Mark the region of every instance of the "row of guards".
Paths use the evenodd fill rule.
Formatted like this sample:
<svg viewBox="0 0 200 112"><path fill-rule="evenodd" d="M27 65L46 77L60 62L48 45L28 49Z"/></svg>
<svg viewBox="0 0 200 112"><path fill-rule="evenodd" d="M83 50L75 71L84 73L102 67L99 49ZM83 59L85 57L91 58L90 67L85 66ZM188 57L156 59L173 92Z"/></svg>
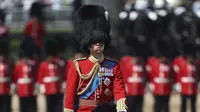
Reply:
<svg viewBox="0 0 200 112"><path fill-rule="evenodd" d="M164 55L172 59L180 54L185 54L183 53L189 52L193 50L195 56L199 57L199 41L200 37L199 33L200 13L200 0L134 0L134 2L129 1L125 4L123 9L119 13L119 18L120 22L118 28L120 37L125 40L123 46L129 46L125 48L124 47L123 52L128 52L132 55L138 54L146 59L152 55ZM131 52L127 50L130 48Z"/></svg>
<svg viewBox="0 0 200 112"><path fill-rule="evenodd" d="M175 58L174 61L170 62L165 56L158 57L154 56L150 57L149 58L145 64L144 60L141 57L125 56L121 58L120 62L122 74L124 80L127 93L127 101L129 110L127 111L132 112L142 112L143 106L143 100L145 92L145 88L151 91L154 97L155 101L154 108L154 112L169 112L169 103L170 95L171 95L173 91L180 93L181 97L181 112L186 112L187 105L185 104L188 98L191 102L191 111L189 112L196 112L196 102L198 91L199 88L200 90L200 61L196 61L192 56L186 55L188 56L180 56Z"/></svg>
<svg viewBox="0 0 200 112"><path fill-rule="evenodd" d="M39 61L35 58L35 54L34 50L36 46L31 38L26 38L20 43L19 50L18 55L19 53L19 59L17 62L13 62L8 56L9 46L9 38L5 37L0 37L0 43L1 47L0 48L0 112L12 112L11 101L13 95L17 94L19 96L20 108L19 106L20 112L37 112L37 95L41 94L45 95L46 99L46 106L47 112L63 112L63 102L64 96L67 77L67 73L70 63L74 63L71 59L67 60L58 55L60 52L60 45L59 38L48 38L44 43L45 48L44 49L46 56L43 61ZM75 58L82 57L83 54L77 51L74 56Z"/></svg>

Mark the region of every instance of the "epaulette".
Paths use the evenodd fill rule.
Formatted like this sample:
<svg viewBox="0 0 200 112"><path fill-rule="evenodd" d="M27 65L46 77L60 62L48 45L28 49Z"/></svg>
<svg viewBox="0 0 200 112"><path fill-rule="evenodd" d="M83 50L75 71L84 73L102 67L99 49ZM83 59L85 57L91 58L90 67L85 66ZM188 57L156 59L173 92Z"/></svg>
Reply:
<svg viewBox="0 0 200 112"><path fill-rule="evenodd" d="M72 62L79 61L87 59L87 57L83 57L81 58L76 59Z"/></svg>

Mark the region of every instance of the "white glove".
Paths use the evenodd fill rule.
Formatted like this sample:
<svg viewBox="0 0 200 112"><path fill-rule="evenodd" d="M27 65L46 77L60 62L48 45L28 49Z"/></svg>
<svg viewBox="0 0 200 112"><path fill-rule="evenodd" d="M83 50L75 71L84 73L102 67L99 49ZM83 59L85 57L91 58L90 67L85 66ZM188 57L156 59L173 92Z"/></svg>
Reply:
<svg viewBox="0 0 200 112"><path fill-rule="evenodd" d="M147 85L147 89L151 92L153 92L155 87L153 83L149 82Z"/></svg>
<svg viewBox="0 0 200 112"><path fill-rule="evenodd" d="M62 85L62 91L60 92L65 93L66 86L66 82L63 82Z"/></svg>
<svg viewBox="0 0 200 112"><path fill-rule="evenodd" d="M181 92L181 87L180 83L177 83L173 85L173 89L177 92Z"/></svg>
<svg viewBox="0 0 200 112"><path fill-rule="evenodd" d="M16 93L17 89L15 84L13 82L10 86L10 94L12 95Z"/></svg>
<svg viewBox="0 0 200 112"><path fill-rule="evenodd" d="M39 92L43 94L45 93L45 85L44 84L40 84L39 87Z"/></svg>
<svg viewBox="0 0 200 112"><path fill-rule="evenodd" d="M128 107L127 107L125 103L126 99L127 98L122 98L118 100L117 103L117 112L127 112Z"/></svg>

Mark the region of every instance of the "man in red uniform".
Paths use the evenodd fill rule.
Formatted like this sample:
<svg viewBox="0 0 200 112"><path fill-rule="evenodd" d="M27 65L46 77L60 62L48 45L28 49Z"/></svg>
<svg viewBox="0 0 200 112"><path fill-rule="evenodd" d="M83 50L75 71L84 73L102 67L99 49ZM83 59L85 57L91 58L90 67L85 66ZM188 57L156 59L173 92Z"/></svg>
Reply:
<svg viewBox="0 0 200 112"><path fill-rule="evenodd" d="M197 79L196 68L196 64L193 57L188 55L183 58L180 59L180 57L178 62L174 62L174 69L176 77L177 77L175 81L177 82L175 83L179 85L179 91L181 95L181 112L186 112L187 102L188 97L191 101L191 112L196 112L195 107L196 107L196 103L197 87Z"/></svg>
<svg viewBox="0 0 200 112"><path fill-rule="evenodd" d="M156 59L156 58L150 59L153 59L147 62L149 62L147 66L147 74L149 78L149 80L151 87L155 100L154 108L154 112L159 112L163 111L165 112L169 112L169 98L172 90L171 75L171 69L170 64L166 57L162 56L161 57Z"/></svg>
<svg viewBox="0 0 200 112"><path fill-rule="evenodd" d="M48 112L62 112L63 100L63 96L61 91L62 79L60 68L57 62L57 60L55 60L57 56L57 44L55 40L51 39L47 40L46 39L45 46L45 54L47 55L46 59L42 62L40 64L38 71L37 81L42 89L41 88L41 93L45 94L46 95L47 111Z"/></svg>
<svg viewBox="0 0 200 112"><path fill-rule="evenodd" d="M37 48L37 53L39 58L43 57L41 56L42 50L41 51L43 43L43 38L45 34L44 18L44 14L42 10L43 10L43 5L39 2L34 2L31 7L30 12L30 19L26 25L24 30L24 34L26 38L33 38L33 40L37 47L36 50Z"/></svg>
<svg viewBox="0 0 200 112"><path fill-rule="evenodd" d="M76 27L75 26L76 37L80 43L81 47L84 52L88 53L88 57L83 58L75 60L73 65L69 67L68 76L68 80L66 86L66 92L64 102L64 112L75 112L77 108L77 112L90 112L100 105L106 103L112 103L114 97L116 101L116 105L117 112L126 112L126 103L125 105L126 97L124 84L119 65L117 62L110 60L104 57L103 53L105 48L107 48L110 42L111 37L110 36L110 26L108 20L108 12L102 6L96 5L84 5L77 11L74 18ZM78 95L78 98L75 97ZM75 100L78 99L78 102Z"/></svg>
<svg viewBox="0 0 200 112"><path fill-rule="evenodd" d="M127 100L128 112L142 112L143 104L143 100L145 84L144 67L143 59L142 61L139 57L125 56L121 58L120 63L120 64L122 75L124 79L127 95Z"/></svg>
<svg viewBox="0 0 200 112"><path fill-rule="evenodd" d="M17 92L20 100L20 112L37 112L36 99L36 90L35 86L37 69L37 62L34 57L33 47L35 46L31 38L25 38L27 39L23 40L20 46L20 53L19 51L20 58L16 65L15 65L12 78L17 88Z"/></svg>
<svg viewBox="0 0 200 112"><path fill-rule="evenodd" d="M8 37L0 37L0 112L11 112L11 93L10 95L11 90L10 85L12 81L11 78L11 73L10 73L12 70L12 63L9 58L8 56L9 48L9 42L7 38Z"/></svg>

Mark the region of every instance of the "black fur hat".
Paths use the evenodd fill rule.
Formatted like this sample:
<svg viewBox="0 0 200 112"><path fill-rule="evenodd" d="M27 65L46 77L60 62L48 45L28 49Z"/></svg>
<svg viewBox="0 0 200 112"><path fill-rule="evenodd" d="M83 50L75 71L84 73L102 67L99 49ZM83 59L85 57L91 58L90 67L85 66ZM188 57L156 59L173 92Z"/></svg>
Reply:
<svg viewBox="0 0 200 112"><path fill-rule="evenodd" d="M33 3L32 3L31 7L29 11L29 13L30 17L34 17L41 18L43 17L43 9L44 5L41 3L37 1Z"/></svg>
<svg viewBox="0 0 200 112"><path fill-rule="evenodd" d="M36 46L33 39L29 37L27 37L23 40L22 41L20 44L20 48L19 55L21 57L33 57L36 52Z"/></svg>
<svg viewBox="0 0 200 112"><path fill-rule="evenodd" d="M1 37L0 40L0 55L2 55L7 56L9 52L9 44L10 46L9 42L9 38L5 37Z"/></svg>
<svg viewBox="0 0 200 112"><path fill-rule="evenodd" d="M108 13L103 6L97 5L84 5L76 11L74 18L75 28L75 32L77 40L80 44L81 50L84 52L89 53L89 49L88 49L91 44L97 42L103 42L105 45L105 47L109 45L110 43L111 38L110 35L110 26L108 18Z"/></svg>
<svg viewBox="0 0 200 112"><path fill-rule="evenodd" d="M58 52L57 49L58 51L58 44L56 40L52 39L49 39L45 41L44 48L46 56L56 56Z"/></svg>
<svg viewBox="0 0 200 112"><path fill-rule="evenodd" d="M4 25L5 19L6 14L4 10L0 9L0 19L2 25L3 23Z"/></svg>

